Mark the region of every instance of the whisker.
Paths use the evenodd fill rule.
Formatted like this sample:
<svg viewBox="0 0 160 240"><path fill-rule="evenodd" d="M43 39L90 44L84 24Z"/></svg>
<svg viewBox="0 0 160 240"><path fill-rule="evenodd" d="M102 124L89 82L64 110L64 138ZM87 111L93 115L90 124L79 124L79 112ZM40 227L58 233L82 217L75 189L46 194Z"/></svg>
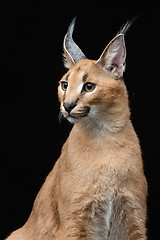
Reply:
<svg viewBox="0 0 160 240"><path fill-rule="evenodd" d="M58 116L58 120L61 125L63 118L64 120L63 114L60 112Z"/></svg>

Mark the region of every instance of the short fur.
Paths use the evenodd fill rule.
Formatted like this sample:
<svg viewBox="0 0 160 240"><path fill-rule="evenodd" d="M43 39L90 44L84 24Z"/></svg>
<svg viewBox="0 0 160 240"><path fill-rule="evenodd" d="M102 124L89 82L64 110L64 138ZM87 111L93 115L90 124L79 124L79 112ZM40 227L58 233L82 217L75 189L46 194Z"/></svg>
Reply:
<svg viewBox="0 0 160 240"><path fill-rule="evenodd" d="M68 48L64 48L64 53L67 64L70 68L61 80L58 89L58 93L61 106L61 111L64 117L74 124L70 134L63 147L61 154L52 171L51 171L36 198L34 204L30 217L24 226L11 234L6 240L76 240L80 239L91 240L146 240L146 230L145 226L146 218L146 207L147 185L143 170L143 166L139 142L130 120L130 112L128 104L128 94L122 77L125 67L125 55L124 35L120 33L108 45L98 61L85 59L81 59L74 61ZM88 88L84 87L89 83Z"/></svg>

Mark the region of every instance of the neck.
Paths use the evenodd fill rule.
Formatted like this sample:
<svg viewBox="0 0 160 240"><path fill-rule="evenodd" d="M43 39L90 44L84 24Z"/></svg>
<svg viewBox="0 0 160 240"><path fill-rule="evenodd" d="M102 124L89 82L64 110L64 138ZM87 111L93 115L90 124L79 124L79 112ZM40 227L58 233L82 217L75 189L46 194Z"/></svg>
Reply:
<svg viewBox="0 0 160 240"><path fill-rule="evenodd" d="M92 160L100 162L106 161L110 160L106 157L111 153L115 154L121 152L126 152L126 153L130 151L134 153L139 149L139 143L136 135L131 123L129 119L126 122L125 126L120 130L116 132L109 131L105 129L98 131L98 129L94 130L89 129L85 127L82 123L76 123L73 128L70 134L68 141L68 150L69 158L75 162L75 158L79 165L81 161L82 160L88 161ZM105 159L107 158L108 160Z"/></svg>
<svg viewBox="0 0 160 240"><path fill-rule="evenodd" d="M117 134L123 131L130 122L129 116L127 119L122 119L118 118L113 120L105 122L100 120L91 119L87 119L83 121L81 121L75 124L75 128L79 129L84 135L90 136L94 138L97 137L101 137L113 135Z"/></svg>
<svg viewBox="0 0 160 240"><path fill-rule="evenodd" d="M131 123L129 118L121 128L117 129L117 131L113 131L103 126L97 128L97 126L91 127L91 126L89 127L83 123L76 123L73 128L72 131L73 134L70 134L73 136L73 135L76 136L76 139L72 138L75 140L73 141L77 141L77 138L81 139L81 144L84 140L85 143L88 142L88 144L93 142L97 144L106 144L106 142L111 143L112 141L113 145L115 142L121 142L122 138L125 142L125 138L126 138L128 134L135 135L135 133ZM74 132L75 133L77 134L74 135Z"/></svg>

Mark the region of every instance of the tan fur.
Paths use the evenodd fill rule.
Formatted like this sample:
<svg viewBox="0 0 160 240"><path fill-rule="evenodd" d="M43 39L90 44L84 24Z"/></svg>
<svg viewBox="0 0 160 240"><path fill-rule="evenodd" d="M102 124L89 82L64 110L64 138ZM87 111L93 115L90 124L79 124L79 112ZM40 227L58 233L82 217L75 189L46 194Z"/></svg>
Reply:
<svg viewBox="0 0 160 240"><path fill-rule="evenodd" d="M70 84L65 94L65 97L60 85L58 91L61 106L61 110L64 116L67 115L63 107L63 101L72 102L79 98L77 105L73 110L74 117L79 117L72 121L75 123L69 136L62 149L61 155L46 180L36 198L30 217L24 226L10 235L6 240L76 240L80 239L91 240L142 240L146 239L146 231L145 227L146 215L146 205L147 185L143 170L143 166L139 142L131 123L127 92L123 80L116 80L102 69L100 65L91 60L80 60L70 68L61 81L66 81ZM80 88L84 74L87 74L86 82L92 82L96 84L96 89L90 93L81 93ZM88 106L92 109L86 117L81 117L84 106Z"/></svg>

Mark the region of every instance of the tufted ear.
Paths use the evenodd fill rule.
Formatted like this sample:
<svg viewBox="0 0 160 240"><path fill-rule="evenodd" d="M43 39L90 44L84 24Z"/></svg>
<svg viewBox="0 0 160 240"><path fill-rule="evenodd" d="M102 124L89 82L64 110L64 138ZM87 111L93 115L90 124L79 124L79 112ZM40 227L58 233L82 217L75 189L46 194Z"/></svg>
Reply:
<svg viewBox="0 0 160 240"><path fill-rule="evenodd" d="M125 70L125 65L126 51L125 46L124 35L125 34L121 33L111 40L111 41L104 50L102 54L98 60L96 64L100 64L105 71L111 75L116 79L118 79L122 77Z"/></svg>
<svg viewBox="0 0 160 240"><path fill-rule="evenodd" d="M63 54L64 60L64 64L66 68L70 68L73 65L78 61L82 59L86 59L86 57L79 47L78 46L74 41L72 37L73 32L76 18L74 18L70 24L68 30L67 34L65 36L63 46L64 53Z"/></svg>

